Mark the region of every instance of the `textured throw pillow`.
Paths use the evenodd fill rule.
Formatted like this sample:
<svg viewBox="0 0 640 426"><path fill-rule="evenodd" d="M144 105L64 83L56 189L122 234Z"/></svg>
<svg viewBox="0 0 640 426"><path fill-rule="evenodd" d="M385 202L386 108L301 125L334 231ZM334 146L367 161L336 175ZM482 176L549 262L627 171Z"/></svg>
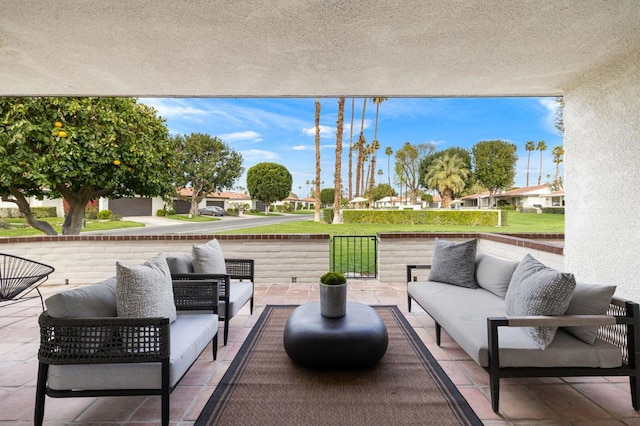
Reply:
<svg viewBox="0 0 640 426"><path fill-rule="evenodd" d="M507 315L516 316L534 316L538 315L551 316L563 315L566 311L574 291L576 284L573 274L560 272L543 264L527 253L514 272L505 297ZM546 349L555 336L558 327L528 327L524 329L542 349Z"/></svg>
<svg viewBox="0 0 640 426"><path fill-rule="evenodd" d="M577 283L574 294L564 315L605 315L608 309L617 286L605 286L581 283ZM597 326L585 327L566 327L563 329L586 343L593 345L596 339L598 330Z"/></svg>
<svg viewBox="0 0 640 426"><path fill-rule="evenodd" d="M477 239L459 243L457 243L437 238L435 240L435 250L430 273L429 280L470 288L478 288L475 278L475 267L477 244Z"/></svg>
<svg viewBox="0 0 640 426"><path fill-rule="evenodd" d="M116 267L116 298L117 316L122 317L167 317L173 322L176 318L176 310L174 300L172 283L170 271L164 256L160 254L142 264L130 266L117 262Z"/></svg>
<svg viewBox="0 0 640 426"><path fill-rule="evenodd" d="M193 245L192 252L192 258L193 268L195 273L226 274L226 266L223 251L217 239L214 239L205 244L197 245Z"/></svg>

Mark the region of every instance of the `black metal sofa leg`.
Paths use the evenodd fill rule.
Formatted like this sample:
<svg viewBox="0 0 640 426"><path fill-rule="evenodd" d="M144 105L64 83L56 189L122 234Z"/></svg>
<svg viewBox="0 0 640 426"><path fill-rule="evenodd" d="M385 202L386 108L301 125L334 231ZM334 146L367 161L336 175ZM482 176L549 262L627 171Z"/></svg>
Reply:
<svg viewBox="0 0 640 426"><path fill-rule="evenodd" d="M640 397L638 385L638 377L636 376L631 376L629 377L630 383L630 390L633 408L637 411L640 411L639 403Z"/></svg>
<svg viewBox="0 0 640 426"><path fill-rule="evenodd" d="M34 425L39 426L43 425L44 412L45 410L46 386L49 364L39 363L37 382L36 397L34 412Z"/></svg>
<svg viewBox="0 0 640 426"><path fill-rule="evenodd" d="M225 347L227 345L229 326L229 318L225 316L224 323L224 336L223 341Z"/></svg>
<svg viewBox="0 0 640 426"><path fill-rule="evenodd" d="M490 374L490 391L491 397L492 409L495 413L499 413L499 382L500 378L496 377L492 374Z"/></svg>

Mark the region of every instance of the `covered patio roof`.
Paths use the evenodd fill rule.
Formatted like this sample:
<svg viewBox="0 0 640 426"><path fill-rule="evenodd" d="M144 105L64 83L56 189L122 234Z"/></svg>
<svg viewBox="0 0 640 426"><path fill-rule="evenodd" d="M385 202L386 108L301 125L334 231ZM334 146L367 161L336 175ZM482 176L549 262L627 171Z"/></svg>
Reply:
<svg viewBox="0 0 640 426"><path fill-rule="evenodd" d="M433 0L387 1L312 0L248 1L193 0L189 2L133 0L117 3L81 0L26 0L4 4L0 22L0 95L267 96L374 96L491 96L560 95L565 88L579 84L584 75L622 56L637 54L640 48L640 9L636 1L578 0L543 1L537 0L466 0L458 3Z"/></svg>

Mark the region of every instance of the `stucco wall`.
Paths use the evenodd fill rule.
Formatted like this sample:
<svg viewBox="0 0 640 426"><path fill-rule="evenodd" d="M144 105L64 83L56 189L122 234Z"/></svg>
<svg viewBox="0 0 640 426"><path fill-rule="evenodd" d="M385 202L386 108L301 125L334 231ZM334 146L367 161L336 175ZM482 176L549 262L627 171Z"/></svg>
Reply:
<svg viewBox="0 0 640 426"><path fill-rule="evenodd" d="M636 51L586 75L579 81L569 86L565 92L565 175L566 205L565 252L567 268L575 272L578 278L585 281L618 285L617 294L640 302L640 258L638 252L640 245L640 214L637 203L640 196L640 51Z"/></svg>

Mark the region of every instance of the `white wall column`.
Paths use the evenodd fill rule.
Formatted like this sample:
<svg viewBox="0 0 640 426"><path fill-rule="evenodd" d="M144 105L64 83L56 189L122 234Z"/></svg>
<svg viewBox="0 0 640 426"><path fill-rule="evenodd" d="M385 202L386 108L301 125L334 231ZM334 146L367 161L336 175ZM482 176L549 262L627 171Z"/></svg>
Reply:
<svg viewBox="0 0 640 426"><path fill-rule="evenodd" d="M579 280L596 283L618 285L617 294L640 302L640 209L638 203L640 197L640 52L636 51L587 74L565 90L565 170L566 212L565 249L566 270L573 272Z"/></svg>

